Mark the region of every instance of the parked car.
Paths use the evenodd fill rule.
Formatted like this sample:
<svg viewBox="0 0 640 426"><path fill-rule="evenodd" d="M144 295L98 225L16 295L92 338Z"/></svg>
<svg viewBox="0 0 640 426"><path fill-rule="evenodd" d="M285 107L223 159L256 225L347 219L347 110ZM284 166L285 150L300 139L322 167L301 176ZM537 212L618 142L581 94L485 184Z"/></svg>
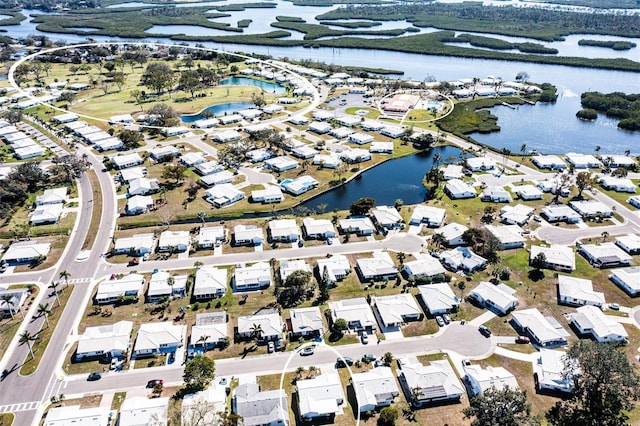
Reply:
<svg viewBox="0 0 640 426"><path fill-rule="evenodd" d="M375 355L371 354L364 354L362 357L362 361L367 363L372 362L374 362L377 358Z"/></svg>
<svg viewBox="0 0 640 426"><path fill-rule="evenodd" d="M279 339L274 342L274 346L276 351L281 351L283 347L282 341Z"/></svg>
<svg viewBox="0 0 640 426"><path fill-rule="evenodd" d="M446 324L450 324L451 320L449 315L447 314L443 314L442 317L445 323Z"/></svg>
<svg viewBox="0 0 640 426"><path fill-rule="evenodd" d="M128 263L128 266L135 266L139 264L139 262L137 258L133 258L135 259L131 259Z"/></svg>
<svg viewBox="0 0 640 426"><path fill-rule="evenodd" d="M529 344L530 342L530 338L526 336L518 336L517 338L516 336L515 342L519 344Z"/></svg>
<svg viewBox="0 0 640 426"><path fill-rule="evenodd" d="M618 310L620 309L620 305L617 303L610 303L609 306L610 309L613 310Z"/></svg>
<svg viewBox="0 0 640 426"><path fill-rule="evenodd" d="M146 387L148 388L152 388L156 386L157 385L163 385L164 382L163 379L154 379L148 381Z"/></svg>
<svg viewBox="0 0 640 426"><path fill-rule="evenodd" d="M361 340L362 344L368 344L368 334L365 332L361 334Z"/></svg>
<svg viewBox="0 0 640 426"><path fill-rule="evenodd" d="M348 357L343 357L341 358L337 358L336 363L336 367L340 368L344 368L344 367L353 365L354 362L352 358Z"/></svg>
<svg viewBox="0 0 640 426"><path fill-rule="evenodd" d="M490 337L492 333L491 332L489 328L484 325L480 325L478 328L479 332L486 337Z"/></svg>
<svg viewBox="0 0 640 426"><path fill-rule="evenodd" d="M168 360L169 364L171 364L175 362L175 352L171 352L169 355Z"/></svg>
<svg viewBox="0 0 640 426"><path fill-rule="evenodd" d="M269 341L267 347L268 353L273 353L275 350L275 346L273 341Z"/></svg>
<svg viewBox="0 0 640 426"><path fill-rule="evenodd" d="M438 325L438 326L443 327L445 326L445 322L441 316L436 316L435 318Z"/></svg>
<svg viewBox="0 0 640 426"><path fill-rule="evenodd" d="M468 359L463 359L462 361L462 365L465 366L470 366L471 364L470 360Z"/></svg>
<svg viewBox="0 0 640 426"><path fill-rule="evenodd" d="M101 373L99 372L93 372L89 374L87 378L88 381L93 381L100 380L101 378Z"/></svg>
<svg viewBox="0 0 640 426"><path fill-rule="evenodd" d="M111 360L110 365L110 370L115 370L123 363L117 357L113 357Z"/></svg>
<svg viewBox="0 0 640 426"><path fill-rule="evenodd" d="M312 346L308 346L301 350L300 353L301 356L309 356L314 354L314 347Z"/></svg>

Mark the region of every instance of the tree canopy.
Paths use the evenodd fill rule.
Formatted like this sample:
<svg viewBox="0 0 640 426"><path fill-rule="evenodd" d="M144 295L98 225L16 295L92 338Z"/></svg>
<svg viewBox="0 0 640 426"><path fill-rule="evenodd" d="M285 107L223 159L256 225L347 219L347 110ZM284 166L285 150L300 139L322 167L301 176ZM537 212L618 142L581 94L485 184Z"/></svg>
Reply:
<svg viewBox="0 0 640 426"><path fill-rule="evenodd" d="M277 299L281 306L285 307L289 307L297 305L306 300L313 298L317 287L317 283L311 272L303 270L298 270L291 273L276 291Z"/></svg>
<svg viewBox="0 0 640 426"><path fill-rule="evenodd" d="M372 208L376 206L375 200L371 198L365 197L366 198L361 198L352 203L350 207L350 211L351 215L355 216L359 216L366 215L369 211Z"/></svg>
<svg viewBox="0 0 640 426"><path fill-rule="evenodd" d="M194 392L200 391L206 389L215 377L215 362L210 358L200 355L190 360L186 363L183 375L183 379L186 387L189 391Z"/></svg>
<svg viewBox="0 0 640 426"><path fill-rule="evenodd" d="M474 418L471 426L515 426L528 424L531 406L527 401L526 392L508 387L501 390L491 387L480 394L470 399L470 406L462 411L466 418Z"/></svg>

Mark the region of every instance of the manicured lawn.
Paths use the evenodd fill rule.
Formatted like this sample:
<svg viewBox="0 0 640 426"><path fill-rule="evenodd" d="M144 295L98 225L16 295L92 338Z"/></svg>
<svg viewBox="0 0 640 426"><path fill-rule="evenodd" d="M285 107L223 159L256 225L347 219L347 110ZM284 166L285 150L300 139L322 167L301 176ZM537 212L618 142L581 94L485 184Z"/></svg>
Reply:
<svg viewBox="0 0 640 426"><path fill-rule="evenodd" d="M14 418L14 414L12 413L1 413L0 416L0 425L5 426L10 426L13 424Z"/></svg>
<svg viewBox="0 0 640 426"><path fill-rule="evenodd" d="M87 171L87 175L90 181L92 190L92 214L89 229L82 246L82 250L87 250L92 248L99 229L102 217L102 208L103 202L101 189L95 170L91 169Z"/></svg>

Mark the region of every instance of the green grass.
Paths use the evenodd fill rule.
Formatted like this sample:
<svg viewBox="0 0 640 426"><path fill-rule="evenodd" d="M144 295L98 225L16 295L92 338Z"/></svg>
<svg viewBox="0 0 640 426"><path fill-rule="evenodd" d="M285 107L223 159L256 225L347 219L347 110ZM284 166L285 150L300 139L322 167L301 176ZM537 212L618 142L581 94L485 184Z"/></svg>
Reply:
<svg viewBox="0 0 640 426"><path fill-rule="evenodd" d="M95 170L92 169L87 172L90 182L92 190L92 197L93 201L92 206L92 213L89 229L82 246L82 250L87 250L92 248L96 238L102 217L102 209L103 203L101 187Z"/></svg>
<svg viewBox="0 0 640 426"><path fill-rule="evenodd" d="M126 398L126 392L116 392L113 397L111 406L111 410L117 411L121 408L120 407Z"/></svg>
<svg viewBox="0 0 640 426"><path fill-rule="evenodd" d="M0 425L3 426L11 426L13 423L15 417L13 413L4 413L0 414Z"/></svg>

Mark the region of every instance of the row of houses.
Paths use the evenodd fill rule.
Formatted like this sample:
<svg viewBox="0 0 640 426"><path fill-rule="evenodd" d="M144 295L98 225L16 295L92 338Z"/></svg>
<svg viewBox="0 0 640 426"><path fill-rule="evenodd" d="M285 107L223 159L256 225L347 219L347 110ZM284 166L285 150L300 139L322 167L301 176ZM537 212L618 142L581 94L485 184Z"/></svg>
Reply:
<svg viewBox="0 0 640 426"><path fill-rule="evenodd" d="M44 155L47 149L27 134L16 127L3 120L0 120L0 137L5 143L11 147L15 157L19 160L24 160L39 157Z"/></svg>

